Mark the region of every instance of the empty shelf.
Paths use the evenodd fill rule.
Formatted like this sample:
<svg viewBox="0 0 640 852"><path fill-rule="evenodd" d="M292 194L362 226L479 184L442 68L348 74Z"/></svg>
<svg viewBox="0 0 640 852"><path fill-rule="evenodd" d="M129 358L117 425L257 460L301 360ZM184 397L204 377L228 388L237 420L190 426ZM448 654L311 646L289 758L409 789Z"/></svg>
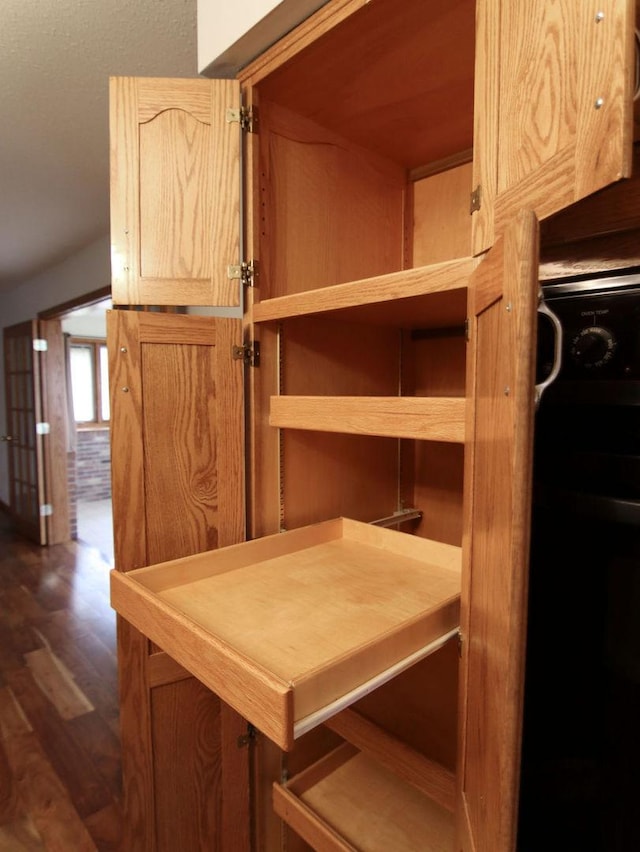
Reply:
<svg viewBox="0 0 640 852"><path fill-rule="evenodd" d="M271 396L269 424L277 427L311 430L460 443L464 442L465 424L465 399L458 397L397 397L297 396Z"/></svg>
<svg viewBox="0 0 640 852"><path fill-rule="evenodd" d="M275 812L314 848L335 852L349 850L369 852L454 852L454 817L452 812L439 806L414 787L403 781L349 744L345 744L283 785L274 784L273 799Z"/></svg>

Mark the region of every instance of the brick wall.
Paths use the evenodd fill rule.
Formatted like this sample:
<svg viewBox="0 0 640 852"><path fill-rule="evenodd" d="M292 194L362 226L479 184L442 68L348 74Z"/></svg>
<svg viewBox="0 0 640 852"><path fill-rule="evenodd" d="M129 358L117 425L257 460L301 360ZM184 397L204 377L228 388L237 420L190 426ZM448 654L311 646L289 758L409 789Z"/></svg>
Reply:
<svg viewBox="0 0 640 852"><path fill-rule="evenodd" d="M77 508L76 477L76 452L67 452L67 473L68 491L69 513L69 529L71 540L77 540Z"/></svg>
<svg viewBox="0 0 640 852"><path fill-rule="evenodd" d="M111 498L110 453L110 435L109 428L77 430L76 463L76 496L78 501L93 501Z"/></svg>

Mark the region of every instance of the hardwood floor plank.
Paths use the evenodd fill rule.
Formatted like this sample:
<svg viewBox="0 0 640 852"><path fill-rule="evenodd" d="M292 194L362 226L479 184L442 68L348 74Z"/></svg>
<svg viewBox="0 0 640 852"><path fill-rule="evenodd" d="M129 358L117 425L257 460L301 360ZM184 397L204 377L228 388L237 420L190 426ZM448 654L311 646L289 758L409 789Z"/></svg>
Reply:
<svg viewBox="0 0 640 852"><path fill-rule="evenodd" d="M0 825L0 852L38 852L47 848L44 844L41 836L32 820L27 816L10 824Z"/></svg>
<svg viewBox="0 0 640 852"><path fill-rule="evenodd" d="M92 627L80 620L71 611L58 611L49 618L42 629L42 633L47 635L47 625L56 625L67 636L67 641L75 643L91 661L98 673L110 683L117 684L117 658L111 646L107 644L93 632Z"/></svg>
<svg viewBox="0 0 640 852"><path fill-rule="evenodd" d="M111 795L101 779L97 774L86 752L79 743L74 740L64 723L54 711L51 704L39 689L28 669L24 668L8 674L7 681L36 733L43 750L58 776L65 786L78 813L83 817L103 808L111 801Z"/></svg>
<svg viewBox="0 0 640 852"><path fill-rule="evenodd" d="M52 652L50 647L45 647L23 654L27 666L30 670L36 683L55 707L62 719L72 719L92 711L94 707L75 682L71 674L58 657Z"/></svg>
<svg viewBox="0 0 640 852"><path fill-rule="evenodd" d="M39 744L36 734L25 724L15 698L7 687L0 690L0 725L5 750L17 784L18 794L23 807L33 821L45 843L46 848L55 852L67 852L72 849L81 852L94 852L96 847L73 806L63 785L60 781Z"/></svg>
<svg viewBox="0 0 640 852"><path fill-rule="evenodd" d="M85 825L100 852L127 852L122 846L122 814L119 805L113 804L85 819Z"/></svg>
<svg viewBox="0 0 640 852"><path fill-rule="evenodd" d="M13 776L3 744L2 737L0 737L0 826L13 821L19 811L17 804L14 781Z"/></svg>
<svg viewBox="0 0 640 852"><path fill-rule="evenodd" d="M72 719L67 723L67 727L71 730L74 738L84 749L101 777L107 784L114 798L120 799L121 791L121 775L120 742L108 724L96 711L95 711Z"/></svg>
<svg viewBox="0 0 640 852"><path fill-rule="evenodd" d="M2 590L8 609L7 616L9 627L12 623L12 618L16 618L23 622L33 623L47 616L47 612L35 599L28 589L24 585L6 587Z"/></svg>
<svg viewBox="0 0 640 852"><path fill-rule="evenodd" d="M48 642L70 673L79 688L118 735L119 729L119 706L116 675L105 677L104 671L99 672L85 651L82 643L71 639L55 620L51 619L39 627L43 636L43 642Z"/></svg>
<svg viewBox="0 0 640 852"><path fill-rule="evenodd" d="M92 548L72 542L47 548L36 546L15 534L0 511L0 852L43 850L55 852L122 852L121 761L115 619L109 600L109 566Z"/></svg>

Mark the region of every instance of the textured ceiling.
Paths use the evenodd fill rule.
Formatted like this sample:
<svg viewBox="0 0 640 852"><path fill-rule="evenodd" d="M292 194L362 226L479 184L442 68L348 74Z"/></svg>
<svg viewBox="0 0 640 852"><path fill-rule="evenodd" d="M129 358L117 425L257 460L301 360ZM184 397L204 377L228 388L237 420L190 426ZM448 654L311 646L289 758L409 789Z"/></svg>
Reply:
<svg viewBox="0 0 640 852"><path fill-rule="evenodd" d="M0 253L0 288L7 289L57 263L109 232L108 77L114 75L197 77L196 0L0 0Z"/></svg>

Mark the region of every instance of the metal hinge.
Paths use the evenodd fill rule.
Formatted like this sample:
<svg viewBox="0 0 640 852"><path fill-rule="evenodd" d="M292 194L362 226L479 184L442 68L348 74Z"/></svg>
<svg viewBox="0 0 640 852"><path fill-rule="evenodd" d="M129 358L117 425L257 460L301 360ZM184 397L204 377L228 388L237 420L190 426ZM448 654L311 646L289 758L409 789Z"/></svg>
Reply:
<svg viewBox="0 0 640 852"><path fill-rule="evenodd" d="M462 633L458 631L457 638L457 645L458 655L461 659L462 656L463 646L463 640Z"/></svg>
<svg viewBox="0 0 640 852"><path fill-rule="evenodd" d="M246 366L257 367L260 365L260 345L259 341L253 341L248 344L240 345L233 345L232 350L232 356L234 360L242 360Z"/></svg>
<svg viewBox="0 0 640 852"><path fill-rule="evenodd" d="M240 748L246 747L256 740L257 736L257 730L252 724L248 723L247 728L247 733L238 737L237 742L237 747Z"/></svg>
<svg viewBox="0 0 640 852"><path fill-rule="evenodd" d="M253 107L249 108L243 106L239 108L227 108L226 113L226 119L227 123L231 123L238 122L242 130L249 132L255 132L257 121L257 110Z"/></svg>
<svg viewBox="0 0 640 852"><path fill-rule="evenodd" d="M250 287L254 286L256 278L258 274L258 266L257 261L242 262L240 265L229 265L227 269L227 275L229 280L240 279L243 284Z"/></svg>
<svg viewBox="0 0 640 852"><path fill-rule="evenodd" d="M50 434L50 424L47 422L38 422L35 424L36 434L39 435L46 435Z"/></svg>
<svg viewBox="0 0 640 852"><path fill-rule="evenodd" d="M48 349L48 344L46 339L33 339L33 347L34 351L42 352L46 352Z"/></svg>
<svg viewBox="0 0 640 852"><path fill-rule="evenodd" d="M51 504L42 504L39 508L39 513L41 517L47 517L53 515L53 508Z"/></svg>
<svg viewBox="0 0 640 852"><path fill-rule="evenodd" d="M470 214L480 210L481 206L482 198L482 194L481 185L479 185L471 192L470 199Z"/></svg>

